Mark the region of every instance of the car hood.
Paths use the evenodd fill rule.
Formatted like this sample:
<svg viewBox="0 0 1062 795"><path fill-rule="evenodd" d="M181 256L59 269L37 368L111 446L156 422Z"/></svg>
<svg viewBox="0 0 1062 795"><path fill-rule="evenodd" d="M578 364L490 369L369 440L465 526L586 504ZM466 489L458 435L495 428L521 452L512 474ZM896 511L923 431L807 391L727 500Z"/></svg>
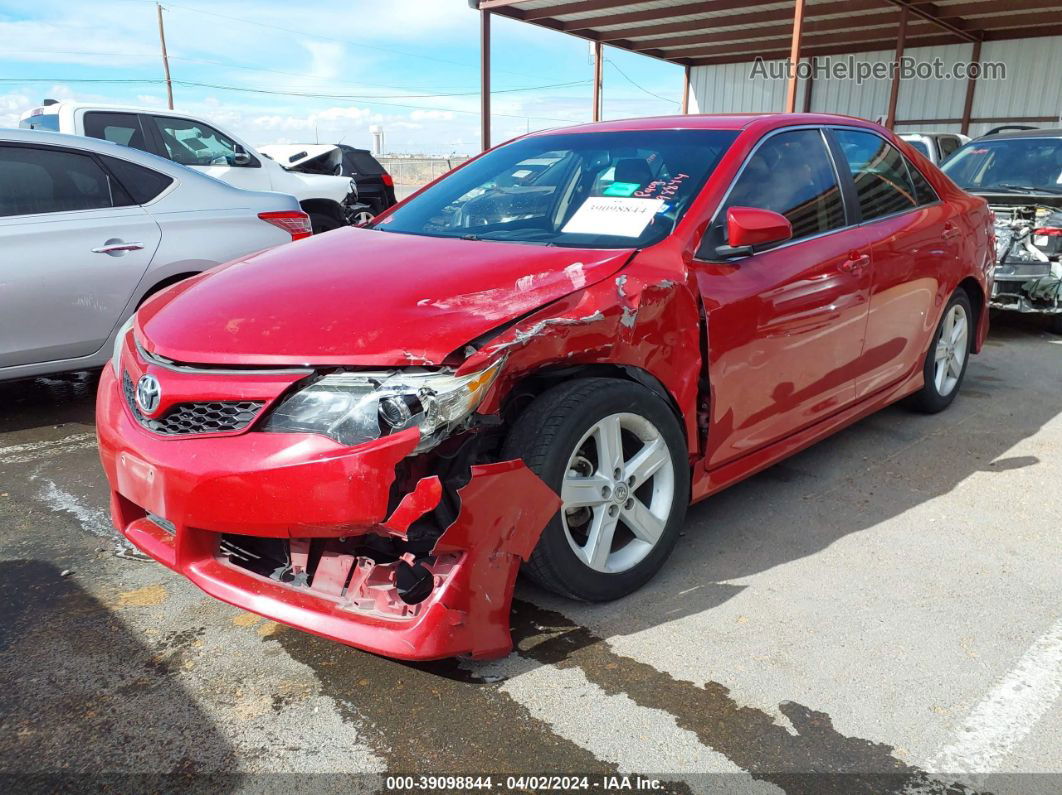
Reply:
<svg viewBox="0 0 1062 795"><path fill-rule="evenodd" d="M277 144L259 147L259 151L273 159L286 169L300 171L309 166L312 167L312 173L329 174L335 174L335 167L342 165L343 154L337 145L321 144Z"/></svg>
<svg viewBox="0 0 1062 795"><path fill-rule="evenodd" d="M629 260L635 249L590 250L418 236L347 227L248 257L182 282L146 303L137 316L138 337L148 352L182 363L283 366L304 364L386 366L442 363L447 356L478 337L541 306L614 274Z"/></svg>
<svg viewBox="0 0 1062 795"><path fill-rule="evenodd" d="M993 192L989 190L974 190L964 189L973 194L985 198L990 205L1001 206L1034 206L1039 205L1062 208L1062 195L1039 193L1011 193Z"/></svg>

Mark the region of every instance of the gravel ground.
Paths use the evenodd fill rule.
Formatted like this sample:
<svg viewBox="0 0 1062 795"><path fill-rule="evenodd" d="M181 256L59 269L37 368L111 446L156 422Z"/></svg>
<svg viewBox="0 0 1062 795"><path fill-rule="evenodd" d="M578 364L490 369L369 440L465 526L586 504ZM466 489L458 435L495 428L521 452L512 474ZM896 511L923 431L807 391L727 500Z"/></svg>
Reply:
<svg viewBox="0 0 1062 795"><path fill-rule="evenodd" d="M1062 455L1062 341L1029 322L997 322L986 350L971 363L964 389L947 413L927 418L892 407L692 509L677 553L654 583L626 600L606 605L574 604L520 584L512 620L519 651L499 662L405 665L331 643L220 604L158 564L137 560L114 534L105 510L107 492L92 440L95 376L87 372L0 386L0 772L74 775L83 786L102 774L131 773L187 786L219 772L210 789L287 790L310 774L349 774L315 780L321 789L370 790L386 786L385 773L511 773L647 774L677 790L761 792L956 791L1062 791Z"/></svg>

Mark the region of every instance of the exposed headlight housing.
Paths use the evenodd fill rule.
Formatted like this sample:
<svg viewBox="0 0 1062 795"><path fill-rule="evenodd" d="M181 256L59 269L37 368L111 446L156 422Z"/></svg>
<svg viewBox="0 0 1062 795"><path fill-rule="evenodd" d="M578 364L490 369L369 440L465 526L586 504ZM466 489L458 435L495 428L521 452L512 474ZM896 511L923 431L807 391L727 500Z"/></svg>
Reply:
<svg viewBox="0 0 1062 795"><path fill-rule="evenodd" d="M287 397L272 410L261 430L271 432L303 432L323 434L344 445L352 446L377 439L392 432L414 427L420 428L421 439L416 452L429 449L439 443L479 405L501 368L501 359L483 370L459 377L445 371L397 370L378 372L348 372L329 374Z"/></svg>
<svg viewBox="0 0 1062 795"><path fill-rule="evenodd" d="M111 361L112 370L116 376L120 376L120 359L123 346L128 335L132 329L134 324L134 317L131 316L120 328L115 337Z"/></svg>

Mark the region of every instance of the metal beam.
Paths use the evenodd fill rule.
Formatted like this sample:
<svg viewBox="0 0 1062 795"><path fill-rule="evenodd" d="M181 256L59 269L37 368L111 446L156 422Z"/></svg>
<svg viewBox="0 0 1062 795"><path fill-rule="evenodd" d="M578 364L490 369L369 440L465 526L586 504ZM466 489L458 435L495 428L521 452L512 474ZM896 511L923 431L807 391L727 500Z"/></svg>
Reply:
<svg viewBox="0 0 1062 795"><path fill-rule="evenodd" d="M490 34L491 12L487 10L481 10L480 42L481 58L481 149L485 151L491 147L490 91L491 75L490 42Z"/></svg>
<svg viewBox="0 0 1062 795"><path fill-rule="evenodd" d="M750 61L761 55L766 60L770 60L765 50L784 53L780 57L785 58L785 47L790 44L791 36L759 40L745 41L700 48L661 50L653 51L649 50L639 51L643 54L651 55L683 62L690 59L730 54L748 54ZM896 43L892 30L872 29L821 34L811 37L805 32L802 43L802 48L806 54L812 50L833 45L858 44L869 41L887 41L886 45L879 49L894 50ZM922 22L919 28L911 27L908 32L908 39L944 35Z"/></svg>
<svg viewBox="0 0 1062 795"><path fill-rule="evenodd" d="M796 66L800 63L801 53L801 42L803 31L806 6L806 0L794 0L793 22L789 62L791 71L788 77L785 107L786 113L794 113L796 106L796 96L798 85L797 71Z"/></svg>
<svg viewBox="0 0 1062 795"><path fill-rule="evenodd" d="M677 34L694 35L712 31L776 22L791 23L793 13L787 8L759 12L753 11L746 13L657 24L634 28L600 31L601 38L605 41ZM877 11L881 9L881 0L838 0L814 5L808 7L808 19L834 14L849 14L860 11ZM733 0L732 6L729 2L727 8L744 9L748 4L740 0ZM617 17L600 24L612 26L621 23ZM660 19L660 13L649 18L654 21ZM565 23L569 26L586 22L580 19L578 23ZM630 20L631 24L640 20Z"/></svg>
<svg viewBox="0 0 1062 795"><path fill-rule="evenodd" d="M750 21L755 15L751 10L758 6L765 5L779 0L700 0L696 2L685 2L680 5L619 14L611 13L598 16L560 22L563 30L572 32L606 26L633 24L641 22L658 22L663 18L683 15L704 14L733 10L750 10L741 17ZM714 20L701 19L693 23L702 26ZM871 4L875 7L880 7L880 0L876 0ZM869 0L854 0L860 4L869 3Z"/></svg>
<svg viewBox="0 0 1062 795"><path fill-rule="evenodd" d="M667 50L693 45L732 42L742 40L787 37L791 34L791 13L788 18L788 24L782 24L752 27L730 28L721 30L714 26L707 32L680 37L670 36L662 36L633 40L631 43L636 50L657 48ZM860 15L857 19L858 23L851 17L824 19L815 19L809 15L818 7L811 5L808 9L809 17L805 20L804 35L809 36L823 33L856 29L861 30L877 27L895 28L897 18L896 13L890 9L879 14Z"/></svg>
<svg viewBox="0 0 1062 795"><path fill-rule="evenodd" d="M758 52L750 52L746 49L742 52L677 60L677 62L694 66L716 65L734 63L750 63L760 56L767 61L784 59L790 54L786 51L781 50ZM864 42L856 45L842 43L818 47L805 47L803 53L804 57L849 54L855 54L892 49L895 45L895 38ZM933 46L954 43L954 38L948 34L938 34L933 36L908 37L907 46L912 48L918 46Z"/></svg>
<svg viewBox="0 0 1062 795"><path fill-rule="evenodd" d="M961 123L961 134L967 135L970 127L976 87L976 76L970 75L967 81L963 113ZM972 46L971 59L971 63L980 61L981 55L982 41L975 41Z"/></svg>
<svg viewBox="0 0 1062 795"><path fill-rule="evenodd" d="M613 11L618 7L635 5L646 0L582 0L578 2L570 2L541 8L524 10L526 20L535 20L548 17L555 18L565 15L595 11Z"/></svg>
<svg viewBox="0 0 1062 795"><path fill-rule="evenodd" d="M687 65L684 67L683 84L681 104L681 111L684 115L689 113L689 107L691 67Z"/></svg>
<svg viewBox="0 0 1062 795"><path fill-rule="evenodd" d="M909 12L967 41L976 41L979 37L978 33L969 31L967 24L962 19L948 18L941 16L941 11L934 3L916 3L911 0L886 0L894 5L908 8Z"/></svg>
<svg viewBox="0 0 1062 795"><path fill-rule="evenodd" d="M710 48L690 49L698 45L715 43L749 48L762 45L768 47L783 46L785 42L790 40L792 30L790 26L775 26L713 34L705 42L682 39L652 48L640 46L642 42L634 42L636 52L657 52L669 57L681 57L689 53L710 54L719 50ZM892 14L892 23L884 30L879 26L853 28L850 20L845 20L845 28L813 29L812 21L805 22L803 38L806 47L850 41L854 42L889 37L895 28L896 16ZM908 28L913 35L930 35L939 32L927 23L916 21Z"/></svg>
<svg viewBox="0 0 1062 795"><path fill-rule="evenodd" d="M816 60L813 56L810 60L811 66L805 85L803 108L803 113L810 113L812 105L812 93L813 91ZM686 67L687 70L691 67Z"/></svg>
<svg viewBox="0 0 1062 795"><path fill-rule="evenodd" d="M592 120L596 122L601 120L602 102L603 58L603 47L602 42L598 41L594 43L594 67L593 90L593 109Z"/></svg>
<svg viewBox="0 0 1062 795"><path fill-rule="evenodd" d="M885 126L891 130L895 127L896 111L900 86L900 65L904 54L910 9L908 5L901 5L900 12L897 41L893 63L893 71Z"/></svg>

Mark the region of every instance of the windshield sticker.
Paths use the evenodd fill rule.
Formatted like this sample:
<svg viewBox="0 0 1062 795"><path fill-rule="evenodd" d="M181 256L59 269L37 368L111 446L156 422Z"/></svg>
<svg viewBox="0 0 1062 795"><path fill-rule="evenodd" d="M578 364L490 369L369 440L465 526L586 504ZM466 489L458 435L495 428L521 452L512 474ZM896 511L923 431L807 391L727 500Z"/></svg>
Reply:
<svg viewBox="0 0 1062 795"><path fill-rule="evenodd" d="M651 182L643 189L638 191L634 194L636 197L655 198L667 198L674 197L680 189L684 181L690 177L687 174L681 173L667 180L658 179Z"/></svg>
<svg viewBox="0 0 1062 795"><path fill-rule="evenodd" d="M1056 180L1056 184L1062 185L1062 174L1061 172Z"/></svg>
<svg viewBox="0 0 1062 795"><path fill-rule="evenodd" d="M618 197L591 197L586 200L562 229L563 233L605 235L635 238L641 235L665 202L659 199L624 198Z"/></svg>
<svg viewBox="0 0 1062 795"><path fill-rule="evenodd" d="M603 195L608 196L614 196L625 197L630 196L641 187L639 183L619 182L614 182L603 190Z"/></svg>

